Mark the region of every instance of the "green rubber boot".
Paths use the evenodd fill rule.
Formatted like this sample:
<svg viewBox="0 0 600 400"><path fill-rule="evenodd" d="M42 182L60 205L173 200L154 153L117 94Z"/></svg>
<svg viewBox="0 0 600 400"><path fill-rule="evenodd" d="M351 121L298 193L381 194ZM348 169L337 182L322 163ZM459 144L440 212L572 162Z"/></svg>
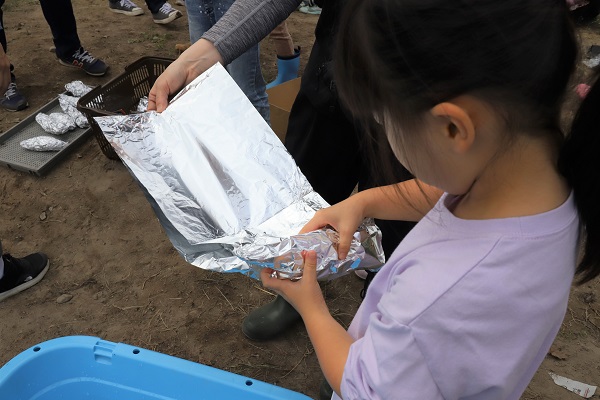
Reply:
<svg viewBox="0 0 600 400"><path fill-rule="evenodd" d="M250 313L244 320L242 326L242 330L244 334L248 339L260 341L273 339L286 331L296 323L302 319L300 315L282 296L277 296L274 301L258 308Z"/></svg>
<svg viewBox="0 0 600 400"><path fill-rule="evenodd" d="M319 390L319 400L329 400L332 398L333 394L333 390L325 378L323 376Z"/></svg>

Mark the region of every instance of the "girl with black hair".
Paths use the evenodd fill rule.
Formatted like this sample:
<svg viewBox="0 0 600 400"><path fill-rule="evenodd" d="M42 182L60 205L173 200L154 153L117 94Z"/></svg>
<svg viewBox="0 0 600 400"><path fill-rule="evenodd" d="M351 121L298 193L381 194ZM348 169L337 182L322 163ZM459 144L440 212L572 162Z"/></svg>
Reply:
<svg viewBox="0 0 600 400"><path fill-rule="evenodd" d="M346 106L366 127L373 126L374 145L387 141L396 157L418 179L393 186L366 190L316 214L304 232L330 225L340 232L340 258L344 257L353 232L364 217L419 221L374 279L347 332L329 313L315 277L316 253L306 252L303 278L296 282L276 279L266 269L261 276L264 285L282 295L301 314L324 373L336 395L348 399L518 399L543 360L562 323L574 274L584 283L600 275L600 134L600 83L593 86L565 136L558 121L564 94L575 65L577 44L568 7L563 0L349 0L339 29L335 63L337 88Z"/></svg>

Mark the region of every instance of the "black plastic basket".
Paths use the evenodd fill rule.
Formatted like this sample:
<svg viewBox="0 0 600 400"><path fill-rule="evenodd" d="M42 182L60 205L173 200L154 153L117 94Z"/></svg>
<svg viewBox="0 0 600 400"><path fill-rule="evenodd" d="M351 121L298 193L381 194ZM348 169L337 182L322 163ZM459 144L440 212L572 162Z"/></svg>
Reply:
<svg viewBox="0 0 600 400"><path fill-rule="evenodd" d="M142 57L125 68L125 72L103 85L96 88L80 98L77 107L88 119L93 133L104 155L111 159L120 159L106 139L93 117L129 114L135 111L141 98L148 95L159 75L175 60L166 58L154 57Z"/></svg>

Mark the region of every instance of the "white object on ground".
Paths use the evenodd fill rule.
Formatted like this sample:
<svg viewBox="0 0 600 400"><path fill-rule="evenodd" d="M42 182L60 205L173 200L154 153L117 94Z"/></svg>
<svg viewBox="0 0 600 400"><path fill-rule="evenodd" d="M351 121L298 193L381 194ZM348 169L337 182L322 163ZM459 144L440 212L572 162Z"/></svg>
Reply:
<svg viewBox="0 0 600 400"><path fill-rule="evenodd" d="M567 389L568 390L573 392L584 398L590 398L594 395L597 388L596 386L592 386L584 383L572 380L568 378L557 375L553 373L549 373L552 378L556 384Z"/></svg>

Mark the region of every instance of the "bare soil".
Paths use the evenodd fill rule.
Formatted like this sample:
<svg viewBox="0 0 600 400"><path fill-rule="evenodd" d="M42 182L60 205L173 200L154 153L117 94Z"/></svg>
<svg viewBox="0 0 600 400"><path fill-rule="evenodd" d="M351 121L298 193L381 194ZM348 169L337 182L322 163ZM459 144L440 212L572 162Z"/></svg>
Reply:
<svg viewBox="0 0 600 400"><path fill-rule="evenodd" d="M277 340L261 343L247 341L239 328L248 312L274 298L257 283L243 276L211 273L188 265L174 250L139 188L120 162L107 159L101 152L95 140L91 137L44 177L36 177L4 167L0 168L0 236L5 250L18 257L40 249L50 255L51 267L45 278L33 288L0 304L0 366L30 346L53 338L70 335L93 335L106 340L131 344L276 384L317 398L321 374L313 348L302 325ZM50 49L53 45L50 31L35 0L10 0L5 6L5 26L9 42L9 55L14 65L18 84L29 100L30 108L17 114L0 110L0 130L6 131L62 92L65 83L80 79L91 85L101 84L120 74L125 66L143 56L177 57L175 44L189 42L185 16L168 26L158 26L152 22L149 12L139 17L129 17L111 13L105 1L95 2L73 0L80 38L85 47L110 65L109 73L103 78L92 78L79 71L59 65ZM553 348L525 393L523 399L577 399L581 397L554 385L548 371L594 385L600 385L600 283L596 282L574 288L565 321ZM352 274L325 285L326 297L333 315L346 327L360 304L361 281ZM294 12L288 21L292 36L302 48L302 68L311 49L314 28L318 17ZM266 39L261 45L263 70L267 82L276 76L274 48ZM600 43L600 30L594 25L582 31L586 44ZM73 296L69 302L59 304L56 299L65 294Z"/></svg>

